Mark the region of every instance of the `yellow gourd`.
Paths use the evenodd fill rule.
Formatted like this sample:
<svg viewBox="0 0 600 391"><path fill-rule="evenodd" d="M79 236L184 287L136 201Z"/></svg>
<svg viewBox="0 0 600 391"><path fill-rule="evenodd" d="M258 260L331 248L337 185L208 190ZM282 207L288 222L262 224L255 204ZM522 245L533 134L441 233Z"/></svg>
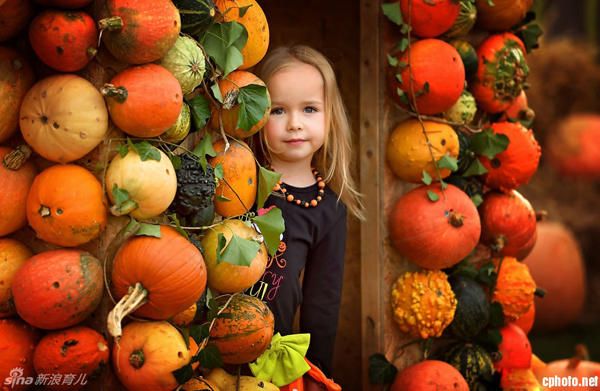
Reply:
<svg viewBox="0 0 600 391"><path fill-rule="evenodd" d="M237 391L237 376L231 375L221 368L213 368L210 373L206 377L206 379L213 383L218 387L220 391ZM269 382L250 376L240 376L240 380L239 391L258 391L262 390L269 391L279 391L279 387Z"/></svg>

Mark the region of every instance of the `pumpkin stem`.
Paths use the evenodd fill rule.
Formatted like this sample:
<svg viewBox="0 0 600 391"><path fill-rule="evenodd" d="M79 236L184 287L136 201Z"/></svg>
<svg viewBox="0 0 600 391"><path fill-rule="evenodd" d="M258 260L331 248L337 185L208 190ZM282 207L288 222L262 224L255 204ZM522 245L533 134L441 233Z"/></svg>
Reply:
<svg viewBox="0 0 600 391"><path fill-rule="evenodd" d="M452 226L457 228L462 227L464 223L464 219L463 215L454 211L451 211L449 217L448 216L448 221Z"/></svg>
<svg viewBox="0 0 600 391"><path fill-rule="evenodd" d="M42 218L45 218L50 216L51 215L51 211L50 208L44 205L41 205L40 210L39 208L38 212Z"/></svg>
<svg viewBox="0 0 600 391"><path fill-rule="evenodd" d="M98 22L98 26L100 30L105 30L110 31L119 30L123 28L124 27L124 23L122 18L118 16L114 16L107 18L103 19Z"/></svg>
<svg viewBox="0 0 600 391"><path fill-rule="evenodd" d="M135 369L139 369L144 365L145 361L145 356L142 350L134 350L131 354L129 358L130 363Z"/></svg>
<svg viewBox="0 0 600 391"><path fill-rule="evenodd" d="M501 251L506 244L507 240L505 236L503 235L498 235L494 237L494 238L491 246L490 246L493 253L497 253Z"/></svg>
<svg viewBox="0 0 600 391"><path fill-rule="evenodd" d="M542 211L536 212L535 217L536 215L536 220L537 222L545 220L548 214L548 212L544 210Z"/></svg>
<svg viewBox="0 0 600 391"><path fill-rule="evenodd" d="M108 315L107 326L110 335L114 338L117 343L121 336L122 332L121 323L123 318L143 305L148 301L148 291L143 287L141 283L137 282L134 286L130 286L127 293L115 306Z"/></svg>
<svg viewBox="0 0 600 391"><path fill-rule="evenodd" d="M540 287L536 287L535 292L534 290L534 295L535 295L542 298L546 295L547 291Z"/></svg>
<svg viewBox="0 0 600 391"><path fill-rule="evenodd" d="M135 201L130 199L118 205L115 205L110 208L111 213L115 216L120 216L125 215L133 211L139 207L139 204Z"/></svg>
<svg viewBox="0 0 600 391"><path fill-rule="evenodd" d="M226 94L224 98L223 108L227 110L231 110L234 106L238 104L239 89L233 89L226 93Z"/></svg>
<svg viewBox="0 0 600 391"><path fill-rule="evenodd" d="M520 119L531 121L535 119L535 113L532 109L528 107L529 108L524 109L519 112L519 115Z"/></svg>
<svg viewBox="0 0 600 391"><path fill-rule="evenodd" d="M91 46L86 50L86 56L91 59L92 58L97 54L97 49L95 47Z"/></svg>
<svg viewBox="0 0 600 391"><path fill-rule="evenodd" d="M6 155L3 160L3 166L10 170L15 171L19 170L20 168L26 161L30 156L33 150L27 145L23 145L18 147L13 151Z"/></svg>
<svg viewBox="0 0 600 391"><path fill-rule="evenodd" d="M577 344L575 347L575 356L570 359L568 365L567 364L567 369L576 369L581 361L589 360L589 354L586 346L582 344Z"/></svg>
<svg viewBox="0 0 600 391"><path fill-rule="evenodd" d="M126 101L128 94L127 90L123 87L118 87L118 88L111 84L107 83L101 88L100 92L103 97L111 97L117 101L118 103L122 103Z"/></svg>

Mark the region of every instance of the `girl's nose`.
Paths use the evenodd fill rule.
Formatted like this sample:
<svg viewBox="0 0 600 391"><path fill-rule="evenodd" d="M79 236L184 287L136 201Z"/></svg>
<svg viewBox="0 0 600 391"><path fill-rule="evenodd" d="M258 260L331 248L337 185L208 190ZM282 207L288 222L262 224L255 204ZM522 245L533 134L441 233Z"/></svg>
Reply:
<svg viewBox="0 0 600 391"><path fill-rule="evenodd" d="M294 131L301 130L302 128L302 123L298 115L291 115L289 119L288 126L288 130L290 131Z"/></svg>

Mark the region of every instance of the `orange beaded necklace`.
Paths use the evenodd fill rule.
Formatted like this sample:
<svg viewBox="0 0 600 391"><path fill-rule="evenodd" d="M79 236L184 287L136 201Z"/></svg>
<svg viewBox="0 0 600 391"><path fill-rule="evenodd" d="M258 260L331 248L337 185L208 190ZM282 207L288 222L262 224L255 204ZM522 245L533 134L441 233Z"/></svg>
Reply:
<svg viewBox="0 0 600 391"><path fill-rule="evenodd" d="M274 191L281 191L285 197L288 202L291 202L303 207L308 208L309 206L316 207L322 199L324 195L324 189L326 185L322 178L319 174L314 167L311 167L312 172L318 184L319 189L316 198L311 200L310 202L304 201L294 197L286 188L283 182L280 180L273 188ZM271 166L271 170L273 169Z"/></svg>

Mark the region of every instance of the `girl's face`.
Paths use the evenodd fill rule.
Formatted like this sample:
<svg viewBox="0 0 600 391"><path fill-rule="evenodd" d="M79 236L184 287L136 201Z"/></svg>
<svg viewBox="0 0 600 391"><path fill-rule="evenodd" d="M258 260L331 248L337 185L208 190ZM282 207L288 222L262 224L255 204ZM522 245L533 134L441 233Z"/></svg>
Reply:
<svg viewBox="0 0 600 391"><path fill-rule="evenodd" d="M272 105L270 116L265 126L266 136L274 165L278 162L295 163L304 163L309 166L313 155L323 144L325 139L326 120L325 109L324 84L321 74L314 66L298 62L297 64L281 69L271 76L267 86L271 97Z"/></svg>

